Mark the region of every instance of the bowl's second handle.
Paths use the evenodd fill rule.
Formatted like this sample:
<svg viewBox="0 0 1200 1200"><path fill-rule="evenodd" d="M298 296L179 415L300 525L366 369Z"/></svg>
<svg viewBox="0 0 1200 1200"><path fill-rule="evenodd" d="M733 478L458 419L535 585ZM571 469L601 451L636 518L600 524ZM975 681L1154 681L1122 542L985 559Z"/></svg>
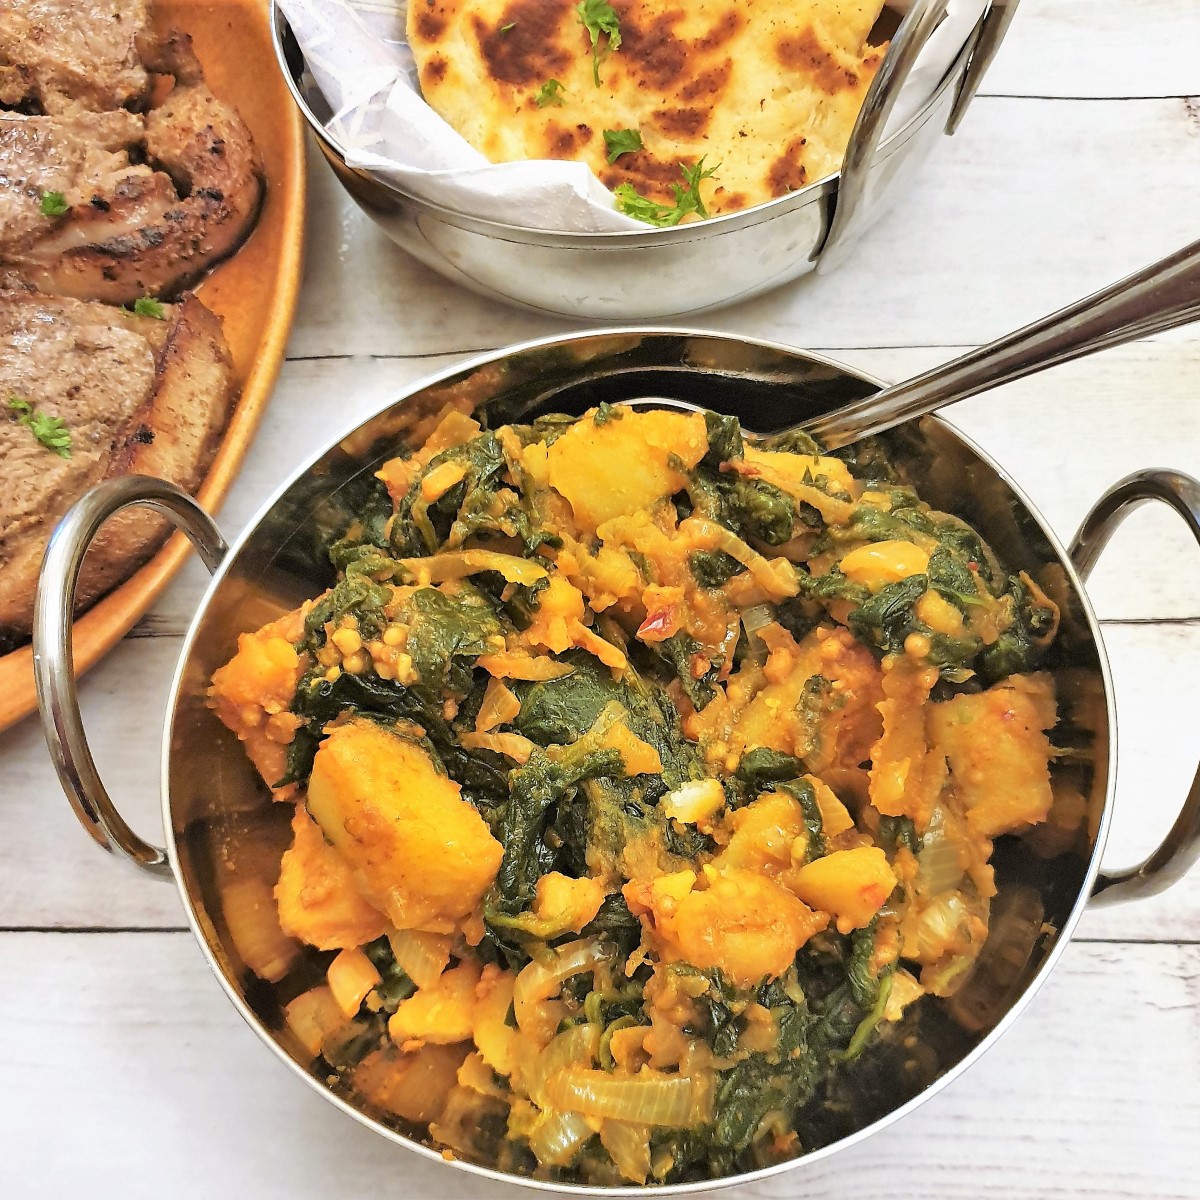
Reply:
<svg viewBox="0 0 1200 1200"><path fill-rule="evenodd" d="M166 851L141 839L121 817L101 781L83 730L74 674L72 626L76 588L84 556L102 524L120 510L133 505L148 507L163 515L187 535L211 573L216 570L228 548L212 518L183 490L163 480L135 475L107 481L90 490L68 511L51 536L40 571L33 627L34 670L44 736L59 779L81 823L99 845L122 856L155 877L170 878L171 870Z"/></svg>
<svg viewBox="0 0 1200 1200"><path fill-rule="evenodd" d="M1200 482L1185 474L1166 470L1146 470L1130 475L1113 486L1090 511L1076 535L1069 553L1082 579L1086 579L1117 528L1134 509L1149 501L1164 502L1180 514L1200 544ZM1200 856L1200 773L1199 769L1173 826L1159 846L1144 862L1130 869L1099 873L1093 892L1093 904L1110 904L1157 894L1179 881Z"/></svg>
<svg viewBox="0 0 1200 1200"><path fill-rule="evenodd" d="M992 0L982 19L965 77L946 127L946 133L951 136L956 132L981 85L984 77L995 58L1015 16L1020 0Z"/></svg>
<svg viewBox="0 0 1200 1200"><path fill-rule="evenodd" d="M826 236L812 256L819 272L826 273L843 262L867 225L873 208L869 193L886 127L904 85L925 48L947 14L950 0L912 0L866 95L850 137L840 171L833 213ZM1020 0L991 0L971 36L970 56L945 133L955 133L1006 35Z"/></svg>

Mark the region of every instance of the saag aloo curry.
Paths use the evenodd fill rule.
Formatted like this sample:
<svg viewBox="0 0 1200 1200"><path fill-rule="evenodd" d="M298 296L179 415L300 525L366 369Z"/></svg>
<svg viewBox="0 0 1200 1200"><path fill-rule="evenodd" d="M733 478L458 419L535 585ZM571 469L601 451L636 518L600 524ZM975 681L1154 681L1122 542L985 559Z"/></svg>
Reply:
<svg viewBox="0 0 1200 1200"><path fill-rule="evenodd" d="M822 1092L924 995L949 996L966 980L988 934L993 839L1045 821L1054 800L1049 767L1057 711L1052 677L1036 668L1055 637L1059 612L1026 574L1010 574L970 526L925 504L876 446L829 457L803 438L747 440L733 417L607 407L493 429L450 407L421 447L385 461L357 517L327 549L338 580L328 592L239 641L237 655L214 674L210 699L280 802L294 807L293 834L270 895L228 893L223 914L248 966L280 987L291 1044L338 1088L443 1151L518 1173L600 1184L673 1182L724 1176L804 1153Z"/></svg>

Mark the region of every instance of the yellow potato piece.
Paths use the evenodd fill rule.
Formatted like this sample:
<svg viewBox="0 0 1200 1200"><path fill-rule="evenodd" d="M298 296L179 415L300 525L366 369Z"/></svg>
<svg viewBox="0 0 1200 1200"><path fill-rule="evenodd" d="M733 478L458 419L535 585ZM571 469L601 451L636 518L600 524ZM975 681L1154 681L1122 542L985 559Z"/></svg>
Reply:
<svg viewBox="0 0 1200 1200"><path fill-rule="evenodd" d="M476 989L473 1036L480 1053L487 1064L501 1075L512 1075L519 1033L517 1029L508 1024L507 1017L512 1004L515 980L514 974L502 970L494 963L484 967Z"/></svg>
<svg viewBox="0 0 1200 1200"><path fill-rule="evenodd" d="M603 737L598 745L602 748L617 750L621 756L627 777L642 774L661 774L663 769L661 759L656 749L648 743L636 736L622 721L612 726Z"/></svg>
<svg viewBox="0 0 1200 1200"><path fill-rule="evenodd" d="M358 718L332 730L317 752L309 785L308 809L334 847L346 858L363 893L388 916L397 928L449 934L476 908L499 868L503 851L476 810L461 798L459 785L438 772L422 745Z"/></svg>
<svg viewBox="0 0 1200 1200"><path fill-rule="evenodd" d="M550 872L537 880L533 912L537 919L552 924L557 928L579 932L595 917L603 902L605 893L602 885L597 879L586 877L574 879L557 872Z"/></svg>
<svg viewBox="0 0 1200 1200"><path fill-rule="evenodd" d="M455 968L442 974L432 986L420 989L412 996L400 1004L388 1023L389 1035L397 1045L413 1042L447 1045L470 1040L473 1035L477 985L480 980L480 966L469 958Z"/></svg>
<svg viewBox="0 0 1200 1200"><path fill-rule="evenodd" d="M991 838L1045 820L1054 801L1048 767L1053 750L1045 733L1057 720L1053 679L1047 674L1012 676L980 694L960 696L929 708L928 723L932 742L949 759L951 778L972 830Z"/></svg>
<svg viewBox="0 0 1200 1200"><path fill-rule="evenodd" d="M885 698L877 707L883 720L883 734L871 750L870 799L875 808L887 816L909 816L920 830L924 830L945 782L947 773L945 755L928 747L926 731L926 714L930 691L939 678L937 669L920 665L906 655L894 655L885 659L882 685Z"/></svg>
<svg viewBox="0 0 1200 1200"><path fill-rule="evenodd" d="M919 599L914 608L914 615L922 622L936 632L952 637L961 636L965 627L965 622L962 612L934 590L928 590Z"/></svg>
<svg viewBox="0 0 1200 1200"><path fill-rule="evenodd" d="M387 927L387 919L361 895L353 880L350 866L342 856L326 842L319 828L303 808L299 806L292 823L294 842L282 857L279 879L274 891L281 926L286 933L322 950L355 948L382 936Z"/></svg>
<svg viewBox="0 0 1200 1200"><path fill-rule="evenodd" d="M550 577L548 586L540 593L537 607L525 636L530 643L540 649L560 654L575 644L574 627L582 622L585 614L584 598L580 591L559 574Z"/></svg>
<svg viewBox="0 0 1200 1200"><path fill-rule="evenodd" d="M286 749L301 721L288 711L303 669L293 644L303 635L303 612L298 609L259 629L239 636L237 654L214 672L208 702L222 722L235 733L268 786L272 786L286 774ZM275 793L283 800L296 792L292 784Z"/></svg>
<svg viewBox="0 0 1200 1200"><path fill-rule="evenodd" d="M900 540L890 540L867 544L852 551L841 559L839 566L846 577L869 588L873 592L887 585L924 572L928 569L929 554L911 542Z"/></svg>
<svg viewBox="0 0 1200 1200"><path fill-rule="evenodd" d="M765 794L749 805L730 814L725 823L732 832L729 842L712 864L719 870L738 868L769 874L777 874L792 868L792 847L800 839L800 861L807 838L803 811L798 801L785 791Z"/></svg>
<svg viewBox="0 0 1200 1200"><path fill-rule="evenodd" d="M767 747L803 757L810 769L837 784L834 768L854 770L867 757L881 730L877 702L881 697L879 664L872 653L847 630L821 626L797 643L782 628L771 634L770 655L764 673L767 684L759 689L726 731L712 726L710 722L720 721L722 708L715 704L703 711L688 732L703 743L720 739L739 752L752 747ZM817 675L832 681L837 691L813 711L803 701L806 683ZM740 673L735 672L730 681L730 696L741 691ZM751 684L756 683L755 668L749 668Z"/></svg>
<svg viewBox="0 0 1200 1200"><path fill-rule="evenodd" d="M686 477L669 462L677 457L686 470L696 466L708 448L705 421L700 414L628 411L601 424L586 418L572 426L548 448L548 474L550 485L568 501L579 526L592 531L606 520L650 509L682 487Z"/></svg>
<svg viewBox="0 0 1200 1200"><path fill-rule="evenodd" d="M663 911L659 921L660 933L667 933L667 955L701 968L719 968L735 986L750 987L767 977L776 978L790 966L801 945L828 923L824 914L815 913L778 882L747 870L735 869L718 874L712 871L706 891L690 891L679 900L673 914Z"/></svg>
<svg viewBox="0 0 1200 1200"><path fill-rule="evenodd" d="M790 879L793 892L808 904L835 917L839 931L843 933L865 927L882 907L895 887L897 881L882 848L871 846L833 852L801 868Z"/></svg>

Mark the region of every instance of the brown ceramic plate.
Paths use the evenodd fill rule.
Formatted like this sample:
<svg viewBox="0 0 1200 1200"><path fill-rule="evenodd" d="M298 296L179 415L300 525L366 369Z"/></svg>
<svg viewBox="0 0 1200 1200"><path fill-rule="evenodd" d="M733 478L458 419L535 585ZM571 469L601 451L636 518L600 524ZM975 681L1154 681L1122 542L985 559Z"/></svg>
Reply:
<svg viewBox="0 0 1200 1200"><path fill-rule="evenodd" d="M256 230L236 255L216 268L196 290L206 305L222 318L242 393L207 476L197 495L201 504L212 512L223 498L252 439L282 362L300 282L305 198L303 122L274 63L266 0L155 0L156 23L189 32L215 94L234 104L250 129L263 157L268 190ZM175 534L148 563L79 618L74 624L74 652L77 675L86 671L121 639L158 596L188 554L188 542ZM0 656L0 730L14 723L37 707L30 646Z"/></svg>

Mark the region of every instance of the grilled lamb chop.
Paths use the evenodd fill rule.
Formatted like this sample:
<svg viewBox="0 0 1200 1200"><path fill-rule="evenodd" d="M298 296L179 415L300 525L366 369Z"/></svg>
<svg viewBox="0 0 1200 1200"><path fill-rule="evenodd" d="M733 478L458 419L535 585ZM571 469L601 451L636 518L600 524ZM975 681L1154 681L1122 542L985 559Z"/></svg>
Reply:
<svg viewBox="0 0 1200 1200"><path fill-rule="evenodd" d="M149 20L146 0L5 0L0 6L0 105L49 113L69 113L85 109L101 110L140 106L149 91L150 79L137 45L146 35Z"/></svg>
<svg viewBox="0 0 1200 1200"><path fill-rule="evenodd" d="M193 492L204 478L238 394L232 364L218 318L189 293L160 320L97 304L18 291L0 291L0 651L25 639L30 632L36 577L48 535L69 506L89 487L106 478L135 473L155 474ZM168 531L166 523L143 509L125 510L103 527L86 560L78 596L80 610L130 575L158 547ZM30 414L61 419L70 435L70 457L61 457L30 428Z"/></svg>
<svg viewBox="0 0 1200 1200"><path fill-rule="evenodd" d="M236 112L213 96L184 35L174 35L155 50L150 65L170 69L177 82L162 104L143 115L123 111L47 116L0 112L0 272L54 294L126 304L143 295L174 296L201 276L214 264L235 251L254 226L263 193L262 170L250 134Z"/></svg>

